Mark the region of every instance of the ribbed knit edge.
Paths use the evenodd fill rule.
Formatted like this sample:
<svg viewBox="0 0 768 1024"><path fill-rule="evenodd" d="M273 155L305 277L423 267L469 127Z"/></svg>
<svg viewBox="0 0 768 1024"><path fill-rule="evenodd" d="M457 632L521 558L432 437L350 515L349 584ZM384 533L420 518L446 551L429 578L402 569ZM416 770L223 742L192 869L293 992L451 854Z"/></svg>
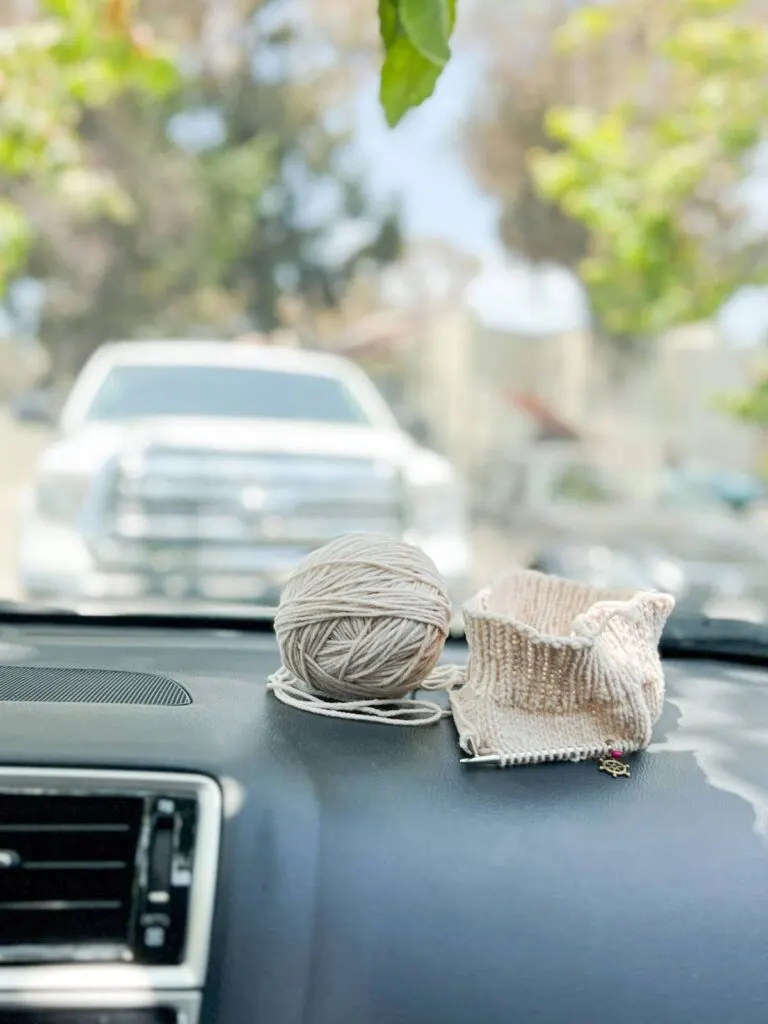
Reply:
<svg viewBox="0 0 768 1024"><path fill-rule="evenodd" d="M470 651L467 684L449 697L462 748L474 757L498 756L502 763L519 764L602 757L617 748L626 753L646 747L662 706L664 683L658 651L660 634L675 602L670 596L653 592L599 589L530 571L511 572L480 592L464 606L465 627Z"/></svg>

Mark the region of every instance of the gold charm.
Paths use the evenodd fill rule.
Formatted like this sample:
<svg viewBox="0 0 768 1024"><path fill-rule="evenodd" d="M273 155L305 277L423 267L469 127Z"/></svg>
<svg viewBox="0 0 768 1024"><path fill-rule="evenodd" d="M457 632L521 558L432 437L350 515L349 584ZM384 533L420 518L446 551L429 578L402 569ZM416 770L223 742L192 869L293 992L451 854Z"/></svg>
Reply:
<svg viewBox="0 0 768 1024"><path fill-rule="evenodd" d="M599 764L599 770L608 774L613 778L624 777L631 777L630 766L615 757L611 756L601 758Z"/></svg>

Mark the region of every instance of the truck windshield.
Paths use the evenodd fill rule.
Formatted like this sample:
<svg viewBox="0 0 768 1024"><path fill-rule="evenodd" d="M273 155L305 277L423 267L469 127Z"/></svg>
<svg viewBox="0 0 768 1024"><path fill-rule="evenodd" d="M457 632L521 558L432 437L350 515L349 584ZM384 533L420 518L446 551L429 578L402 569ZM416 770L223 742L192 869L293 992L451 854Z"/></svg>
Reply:
<svg viewBox="0 0 768 1024"><path fill-rule="evenodd" d="M369 423L369 418L353 394L341 380L328 376L259 369L205 365L120 365L110 371L95 396L85 416L86 421L114 421L167 416L251 418L343 423Z"/></svg>

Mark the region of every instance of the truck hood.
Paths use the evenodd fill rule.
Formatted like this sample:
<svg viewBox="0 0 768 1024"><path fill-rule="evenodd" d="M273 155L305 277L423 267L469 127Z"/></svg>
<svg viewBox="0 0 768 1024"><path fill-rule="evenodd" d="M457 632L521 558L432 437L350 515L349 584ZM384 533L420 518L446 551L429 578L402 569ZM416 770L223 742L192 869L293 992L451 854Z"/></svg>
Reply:
<svg viewBox="0 0 768 1024"><path fill-rule="evenodd" d="M164 444L207 452L238 453L282 453L288 455L320 455L328 457L381 459L422 477L451 475L448 463L437 455L419 447L401 430L367 425L315 423L275 420L246 420L184 417L155 419L129 423L94 423L61 437L52 444L42 457L41 468L48 472L62 471L89 475L97 472L112 458L135 445Z"/></svg>

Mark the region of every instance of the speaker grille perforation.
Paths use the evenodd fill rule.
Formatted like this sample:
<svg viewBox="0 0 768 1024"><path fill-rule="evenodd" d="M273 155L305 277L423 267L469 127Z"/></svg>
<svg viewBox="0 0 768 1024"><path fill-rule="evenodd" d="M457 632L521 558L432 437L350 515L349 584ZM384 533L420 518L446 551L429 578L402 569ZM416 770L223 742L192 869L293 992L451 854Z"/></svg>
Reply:
<svg viewBox="0 0 768 1024"><path fill-rule="evenodd" d="M83 668L0 665L0 702L32 702L106 704L177 707L192 704L192 699L188 691L177 681L161 675L133 671Z"/></svg>

